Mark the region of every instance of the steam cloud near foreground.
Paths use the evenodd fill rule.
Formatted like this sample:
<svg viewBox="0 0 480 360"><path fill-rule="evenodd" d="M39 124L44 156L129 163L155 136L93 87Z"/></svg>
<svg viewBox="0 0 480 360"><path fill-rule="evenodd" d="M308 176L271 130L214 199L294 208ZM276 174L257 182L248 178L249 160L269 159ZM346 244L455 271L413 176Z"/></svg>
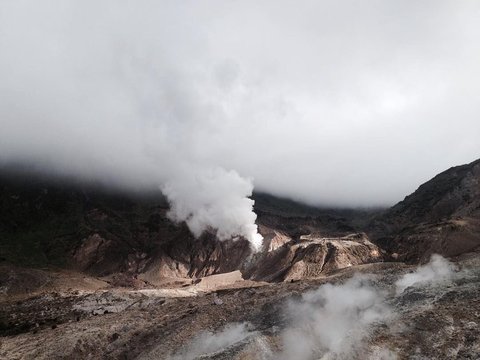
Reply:
<svg viewBox="0 0 480 360"><path fill-rule="evenodd" d="M428 264L418 267L416 271L412 273L406 274L395 282L397 295L403 292L407 287L421 285L427 283L435 283L443 280L447 280L451 279L456 269L454 265L446 259L437 254L433 254Z"/></svg>
<svg viewBox="0 0 480 360"><path fill-rule="evenodd" d="M295 359L302 360L317 359L349 359L357 357L361 354L363 358L379 360L394 360L398 357L392 350L374 345L369 347L367 341L373 327L379 324L390 324L396 317L394 309L387 304L389 293L375 285L373 276L358 274L339 285L326 284L313 291L305 293L300 300L289 301L285 309L286 315L291 319L287 328L283 330L280 336L283 351L276 353L261 341L261 336L249 323L230 324L218 333L205 332L196 337L176 359L192 359L202 355L214 353L249 339L261 344L262 351L256 353L256 359L261 360L281 359L286 360ZM399 278L394 287L395 296L399 296L406 288L429 285L453 279L456 269L453 264L439 255L432 255L430 262L410 273L405 274Z"/></svg>
<svg viewBox="0 0 480 360"><path fill-rule="evenodd" d="M214 353L234 344L240 342L253 335L257 335L257 333L252 331L249 323L235 323L233 324L229 324L220 332L216 334L211 332L203 332L198 336L180 353L169 358L169 360L193 360L204 354Z"/></svg>

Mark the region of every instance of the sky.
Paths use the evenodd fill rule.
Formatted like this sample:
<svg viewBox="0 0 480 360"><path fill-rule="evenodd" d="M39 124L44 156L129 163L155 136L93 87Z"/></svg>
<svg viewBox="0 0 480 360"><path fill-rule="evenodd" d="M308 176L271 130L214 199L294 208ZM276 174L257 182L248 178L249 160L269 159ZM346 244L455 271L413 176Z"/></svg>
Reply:
<svg viewBox="0 0 480 360"><path fill-rule="evenodd" d="M248 208L252 205L246 199L253 189L323 206L388 206L400 201L424 182L449 167L473 161L480 156L480 1L410 0L260 1L39 1L5 0L0 5L0 164L25 163L40 169L137 189L158 188L169 193L179 219L190 217L193 207L208 207L222 197L231 199L215 210L217 216L228 207ZM229 217L234 223L238 214Z"/></svg>

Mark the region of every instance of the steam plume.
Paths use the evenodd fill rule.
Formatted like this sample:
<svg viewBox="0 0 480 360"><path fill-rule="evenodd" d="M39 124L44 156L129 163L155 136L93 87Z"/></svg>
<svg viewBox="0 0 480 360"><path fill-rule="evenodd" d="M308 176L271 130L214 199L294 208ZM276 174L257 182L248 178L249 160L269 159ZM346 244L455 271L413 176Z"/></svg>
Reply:
<svg viewBox="0 0 480 360"><path fill-rule="evenodd" d="M256 359L306 360L314 359L331 360L369 359L376 360L396 360L398 357L395 351L369 341L375 327L382 324L390 326L399 319L392 304L391 292L387 291L384 282L377 282L373 275L356 275L340 284L324 284L317 289L306 293L299 299L289 301L283 312L289 320L284 329L279 333L281 348L280 352L263 342L252 342ZM176 358L189 359L228 350L232 347L262 336L249 323L230 324L216 333L208 332L201 333L188 344L183 352L179 353ZM450 279L455 275L455 265L439 255L433 255L429 263L419 267L413 272L401 276L394 285L397 297L406 287L430 285ZM459 276L466 276L463 269Z"/></svg>
<svg viewBox="0 0 480 360"><path fill-rule="evenodd" d="M403 292L408 287L417 285L432 284L442 281L451 279L455 272L456 268L450 261L437 254L433 254L428 264L418 267L414 272L403 275L396 283L395 282L397 295Z"/></svg>
<svg viewBox="0 0 480 360"><path fill-rule="evenodd" d="M193 178L189 173L177 178L175 182L170 181L161 189L171 203L171 208L168 214L171 219L178 222L185 221L192 233L198 237L206 230L210 228L216 229L217 237L221 240L226 240L235 236L244 236L250 243L255 251L259 250L262 243L262 237L257 231L255 223L256 215L253 211L254 201L248 198L252 193L253 187L252 182L241 177L234 171L227 171L221 168L215 168L196 173Z"/></svg>
<svg viewBox="0 0 480 360"><path fill-rule="evenodd" d="M293 322L283 335L283 348L282 359L293 359L306 360L316 358L328 359L333 358L345 359L354 357L362 348L363 341L369 334L369 327L376 323L386 323L392 316L391 310L385 303L385 293L373 287L368 277L357 275L340 285L325 284L316 290L304 294L301 301L293 301L288 308L288 314L293 317Z"/></svg>
<svg viewBox="0 0 480 360"><path fill-rule="evenodd" d="M237 114L233 103L240 101L231 83L235 82L236 66L224 67L218 72L208 59L202 67L195 66L206 52L204 48L196 49L197 39L191 32L181 33L190 21L182 7L166 4L104 6L88 1L81 3L69 0L44 4L21 2L0 4L0 92L0 167L5 164L27 163L46 172L59 173L133 190L162 189L171 204L170 217L176 221L185 221L195 237L208 229L214 230L220 240L243 236L250 241L254 250L259 248L262 238L258 233L251 199L253 180L242 176L216 155L225 153L225 147L211 146L219 142L214 139Z"/></svg>
<svg viewBox="0 0 480 360"><path fill-rule="evenodd" d="M192 360L207 355L211 355L219 350L223 350L228 347L244 340L248 337L257 334L249 329L250 325L247 323L232 323L234 324L229 324L219 332L215 333L207 331L201 333L197 336L180 352L168 358L170 360Z"/></svg>

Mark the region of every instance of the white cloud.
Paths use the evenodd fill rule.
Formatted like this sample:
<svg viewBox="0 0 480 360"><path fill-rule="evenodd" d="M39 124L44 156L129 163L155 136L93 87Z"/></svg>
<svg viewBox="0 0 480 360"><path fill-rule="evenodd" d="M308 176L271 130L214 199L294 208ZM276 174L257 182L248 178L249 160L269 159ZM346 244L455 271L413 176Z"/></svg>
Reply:
<svg viewBox="0 0 480 360"><path fill-rule="evenodd" d="M479 3L474 1L362 2L347 0L333 3L329 1L202 2L154 1L119 2L69 1L4 1L0 6L0 163L29 162L40 168L137 188L173 187L178 183L196 184L197 171L201 174L218 171L254 180L255 188L317 204L336 205L368 205L392 204L444 168L475 159L479 155L480 109L477 97L480 87ZM232 193L238 194L236 208L246 207L241 219L253 219L243 197L248 193L242 185ZM250 182L233 181L232 186ZM252 225L236 223L235 228ZM192 187L188 193L201 191Z"/></svg>

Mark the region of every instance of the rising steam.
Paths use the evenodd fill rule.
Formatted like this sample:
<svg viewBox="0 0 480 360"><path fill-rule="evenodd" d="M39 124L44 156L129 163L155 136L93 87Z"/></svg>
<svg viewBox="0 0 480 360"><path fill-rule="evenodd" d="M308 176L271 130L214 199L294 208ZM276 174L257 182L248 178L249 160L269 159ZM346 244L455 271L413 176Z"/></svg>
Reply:
<svg viewBox="0 0 480 360"><path fill-rule="evenodd" d="M315 290L304 294L300 301L294 301L289 304L287 312L291 317L293 321L288 329L282 334L284 351L281 355L281 359L291 359L306 360L315 358L328 359L345 359L352 358L362 350L363 340L369 335L370 327L375 324L386 323L392 316L392 310L385 303L385 293L374 287L371 278L357 275L342 284L338 285L326 284Z"/></svg>
<svg viewBox="0 0 480 360"><path fill-rule="evenodd" d="M47 4L20 2L0 4L0 94L0 170L3 164L27 164L47 173L58 173L132 190L162 189L171 204L170 218L179 222L184 220L194 235L198 236L205 230L213 230L221 240L242 236L248 239L254 249L259 249L262 239L258 233L251 198L253 185L250 170L232 171L238 166L231 164L232 154L226 156L234 143L226 130L234 128L250 101L247 92L237 93L235 66L217 68L217 60L202 59L207 54L205 38L188 30L192 20L182 5L159 3L111 6L90 2L61 1ZM244 145L233 148L239 154Z"/></svg>
<svg viewBox="0 0 480 360"><path fill-rule="evenodd" d="M162 187L162 191L167 197L171 204L171 208L168 214L169 218L177 222L185 221L192 233L197 237L210 228L215 229L217 237L221 240L226 240L236 236L244 236L251 244L252 248L256 251L260 249L263 237L258 233L255 223L256 215L253 211L254 201L248 198L252 193L253 186L250 180L240 177L236 171L227 171L221 168L214 168L191 174L187 173L173 181L168 182Z"/></svg>
<svg viewBox="0 0 480 360"><path fill-rule="evenodd" d="M219 354L242 346L249 342L252 346L253 359L308 360L312 359L333 360L367 359L378 360L398 360L398 353L382 344L371 343L373 332L380 326L391 326L400 319L395 312L394 300L409 286L417 287L430 286L453 278L456 273L455 265L439 255L433 255L429 263L419 267L412 272L403 275L391 286L379 281L372 275L356 275L340 284L325 284L316 289L303 294L302 298L289 301L279 317L288 319L284 327L273 336L279 339L280 350L267 345L272 342L265 341L265 336L248 323L229 324L216 332L201 332L172 359L187 359L200 358ZM465 276L465 273L459 272L458 276Z"/></svg>
<svg viewBox="0 0 480 360"><path fill-rule="evenodd" d="M451 279L455 273L456 268L453 263L452 263L438 254L433 254L428 264L426 264L417 268L414 272L403 275L400 279L395 282L397 295L403 292L407 288L411 286L419 286L427 284L432 284Z"/></svg>
<svg viewBox="0 0 480 360"><path fill-rule="evenodd" d="M212 355L216 352L238 343L253 335L257 335L256 332L251 332L251 325L248 323L233 323L226 326L220 331L216 333L206 331L201 333L197 336L178 353L167 358L169 360L191 360L201 358L207 355Z"/></svg>

